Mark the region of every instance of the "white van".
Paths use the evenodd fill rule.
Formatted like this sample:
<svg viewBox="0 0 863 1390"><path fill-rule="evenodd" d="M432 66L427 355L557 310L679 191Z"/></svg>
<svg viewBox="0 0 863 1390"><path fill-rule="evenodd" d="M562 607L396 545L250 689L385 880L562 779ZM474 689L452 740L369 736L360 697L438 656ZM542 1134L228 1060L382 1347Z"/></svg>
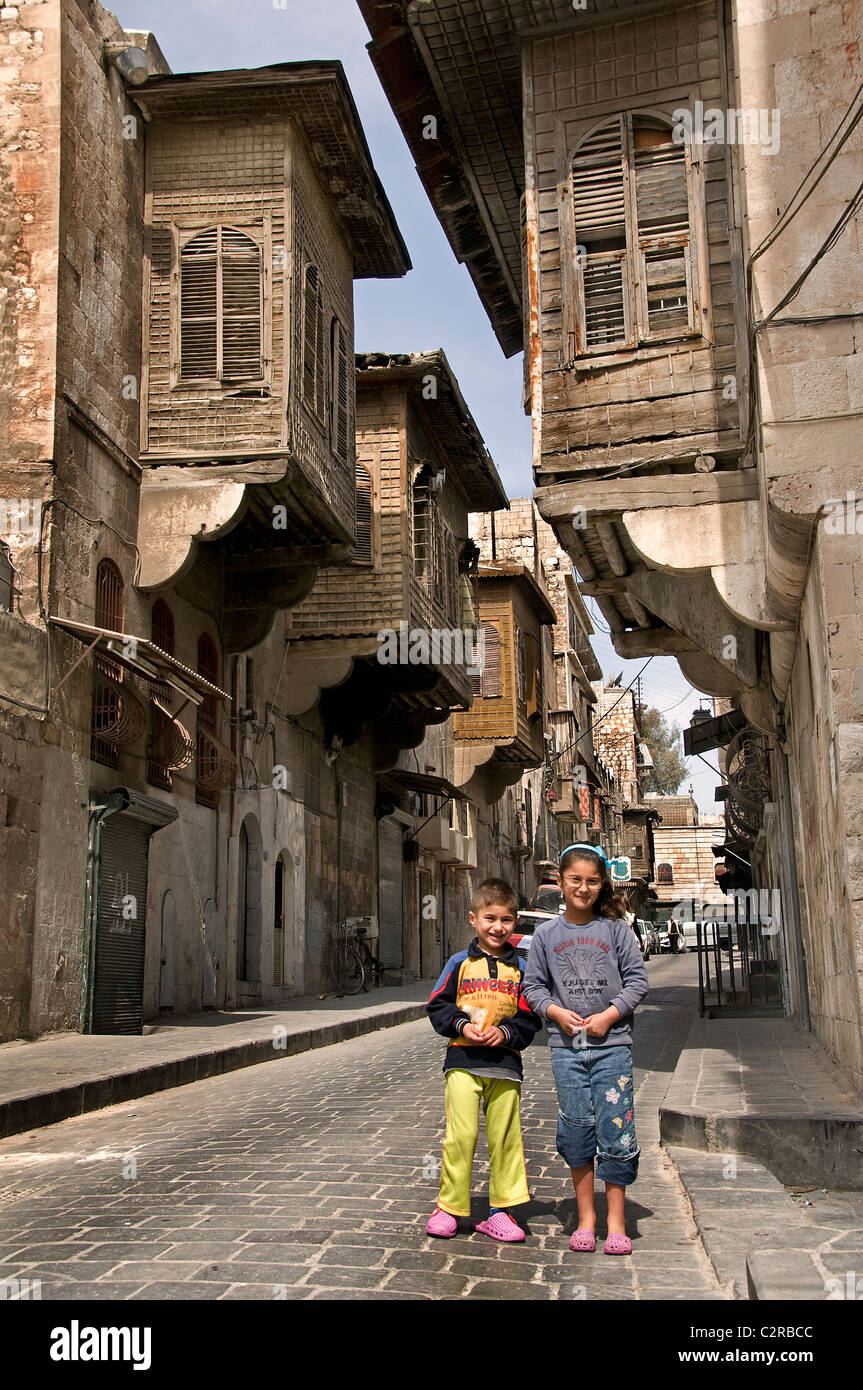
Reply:
<svg viewBox="0 0 863 1390"><path fill-rule="evenodd" d="M737 945L735 924L722 916L704 918L699 921L685 921L681 924L682 938L685 949L696 950L698 943L698 927L701 926L701 939L702 949L712 949L717 943L721 949L727 949L730 941Z"/></svg>

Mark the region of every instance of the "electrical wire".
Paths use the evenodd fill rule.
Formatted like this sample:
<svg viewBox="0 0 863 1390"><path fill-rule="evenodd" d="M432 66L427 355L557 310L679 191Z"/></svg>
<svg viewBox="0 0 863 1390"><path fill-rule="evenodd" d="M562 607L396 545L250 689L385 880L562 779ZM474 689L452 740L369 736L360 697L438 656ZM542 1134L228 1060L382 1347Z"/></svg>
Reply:
<svg viewBox="0 0 863 1390"><path fill-rule="evenodd" d="M621 703L625 695L631 690L654 657L650 656L629 685L623 689L620 698L598 719L594 721L590 728L585 733L554 755L546 758L546 765L550 765L561 758L574 747L588 737L603 720L609 717L610 713Z"/></svg>

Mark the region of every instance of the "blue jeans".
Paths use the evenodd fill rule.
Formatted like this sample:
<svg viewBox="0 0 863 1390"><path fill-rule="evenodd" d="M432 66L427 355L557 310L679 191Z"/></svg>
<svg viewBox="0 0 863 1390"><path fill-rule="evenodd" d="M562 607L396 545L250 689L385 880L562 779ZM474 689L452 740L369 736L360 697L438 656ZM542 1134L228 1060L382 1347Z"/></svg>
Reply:
<svg viewBox="0 0 863 1390"><path fill-rule="evenodd" d="M634 1124L632 1060L630 1047L625 1045L606 1048L553 1047L549 1049L559 1102L557 1150L571 1168L578 1168L590 1163L597 1156L596 1177L600 1180L626 1186L635 1181L638 1169L638 1148Z"/></svg>

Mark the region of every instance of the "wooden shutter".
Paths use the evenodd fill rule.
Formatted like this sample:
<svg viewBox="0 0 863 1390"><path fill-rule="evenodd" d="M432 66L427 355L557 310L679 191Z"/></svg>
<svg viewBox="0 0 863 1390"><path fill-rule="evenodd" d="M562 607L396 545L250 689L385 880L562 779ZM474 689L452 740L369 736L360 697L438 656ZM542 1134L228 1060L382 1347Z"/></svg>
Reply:
<svg viewBox="0 0 863 1390"><path fill-rule="evenodd" d="M332 388L331 415L331 447L338 458L346 462L349 454L349 410L350 388L346 334L338 318L333 318L331 328L331 355L333 383Z"/></svg>
<svg viewBox="0 0 863 1390"><path fill-rule="evenodd" d="M687 178L686 147L673 141L670 129L636 121L633 125L633 153L635 212L640 263L640 337L678 337L694 328L691 246Z"/></svg>
<svg viewBox="0 0 863 1390"><path fill-rule="evenodd" d="M261 329L262 319L261 250L250 237L232 227L221 228L222 346L221 378L231 380L260 379L262 375Z"/></svg>
<svg viewBox="0 0 863 1390"><path fill-rule="evenodd" d="M306 404L316 415L321 416L323 397L324 375L323 310L318 270L310 264L306 269L304 289L303 385L303 391Z"/></svg>
<svg viewBox="0 0 863 1390"><path fill-rule="evenodd" d="M452 531L447 527L445 531L445 549L446 587L444 607L448 620L454 628L458 624L459 594L458 571L458 559L456 551L456 542Z"/></svg>
<svg viewBox="0 0 863 1390"><path fill-rule="evenodd" d="M182 250L180 260L180 304L181 380L200 378L216 379L218 370L218 257L219 227L213 227L192 238Z"/></svg>
<svg viewBox="0 0 863 1390"><path fill-rule="evenodd" d="M484 641L484 658L480 692L482 698L487 699L501 697L502 690L500 635L497 627L493 623L483 622L480 628L480 633Z"/></svg>
<svg viewBox="0 0 863 1390"><path fill-rule="evenodd" d="M260 248L252 238L235 228L216 226L194 236L180 252L180 376L182 380L260 380L262 375L262 268Z"/></svg>
<svg viewBox="0 0 863 1390"><path fill-rule="evenodd" d="M580 353L629 346L633 340L630 306L630 281L627 260L626 179L622 121L619 117L584 140L573 162L573 203L576 243L582 249L577 256L578 316L577 340Z"/></svg>
<svg viewBox="0 0 863 1390"><path fill-rule="evenodd" d="M516 628L517 663L517 696L520 703L524 704L526 700L526 661L525 636L521 629Z"/></svg>
<svg viewBox="0 0 863 1390"><path fill-rule="evenodd" d="M368 471L362 464L356 463L355 469L356 511L356 548L355 561L369 563L372 559L372 480Z"/></svg>
<svg viewBox="0 0 863 1390"><path fill-rule="evenodd" d="M526 698L527 714L529 718L539 712L539 666L540 654L539 645L535 637L529 634L525 637L526 667Z"/></svg>

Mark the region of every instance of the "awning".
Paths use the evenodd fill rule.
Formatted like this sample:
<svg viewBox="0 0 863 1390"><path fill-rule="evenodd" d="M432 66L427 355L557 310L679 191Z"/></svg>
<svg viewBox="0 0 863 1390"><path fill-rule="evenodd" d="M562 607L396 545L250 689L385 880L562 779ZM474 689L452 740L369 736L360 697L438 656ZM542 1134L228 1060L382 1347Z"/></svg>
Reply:
<svg viewBox="0 0 863 1390"><path fill-rule="evenodd" d="M93 651L109 655L113 661L149 682L167 684L177 691L187 700L200 705L207 696L229 701L230 695L220 689L172 656L161 650L148 639L130 634L119 633L67 619L49 617L49 623L73 636Z"/></svg>
<svg viewBox="0 0 863 1390"><path fill-rule="evenodd" d="M700 721L683 730L684 752L687 757L705 753L728 744L736 733L747 724L747 717L739 710L732 710L709 719Z"/></svg>
<svg viewBox="0 0 863 1390"><path fill-rule="evenodd" d="M393 790L411 790L463 801L473 800L461 789L456 787L446 779L435 775L418 773L407 770L396 769L376 777L379 783Z"/></svg>

